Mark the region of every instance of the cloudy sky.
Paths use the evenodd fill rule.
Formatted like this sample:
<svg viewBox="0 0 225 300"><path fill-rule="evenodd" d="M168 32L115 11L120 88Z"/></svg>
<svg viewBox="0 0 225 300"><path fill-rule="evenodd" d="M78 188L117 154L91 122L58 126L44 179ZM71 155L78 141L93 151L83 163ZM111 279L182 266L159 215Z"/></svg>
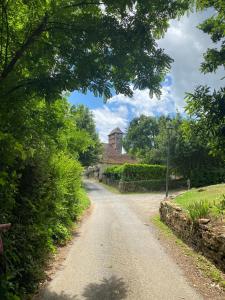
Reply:
<svg viewBox="0 0 225 300"><path fill-rule="evenodd" d="M185 92L193 91L196 86L200 84L207 84L213 87L217 88L221 85L222 71L218 71L217 74L213 74L205 75L200 73L199 68L203 59L202 56L206 49L212 46L209 36L195 27L213 13L210 11L202 13L196 13L183 17L179 20L173 20L164 38L158 42L159 46L174 59L171 70L162 86L162 95L160 101L156 97L150 98L148 90L135 90L133 98L130 98L123 95L114 95L105 105L102 99L94 97L90 92L85 95L75 92L70 95L69 100L72 104L86 104L92 111L96 122L96 126L102 141L107 141L107 136L112 129L119 126L124 132L127 127L131 119L142 114L156 116L163 114L172 114L177 111L184 112L185 100L184 102Z"/></svg>

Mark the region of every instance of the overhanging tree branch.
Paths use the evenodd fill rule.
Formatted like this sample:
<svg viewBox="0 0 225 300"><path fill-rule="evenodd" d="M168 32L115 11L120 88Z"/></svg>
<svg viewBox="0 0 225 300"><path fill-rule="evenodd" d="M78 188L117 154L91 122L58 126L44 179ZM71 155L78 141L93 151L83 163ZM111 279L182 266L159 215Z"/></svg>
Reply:
<svg viewBox="0 0 225 300"><path fill-rule="evenodd" d="M2 60L3 44L3 32L4 18L4 14L3 3L1 6L1 20L2 18L1 25L1 43L0 48L1 46L0 51L0 63Z"/></svg>
<svg viewBox="0 0 225 300"><path fill-rule="evenodd" d="M5 55L4 66L8 65L7 64L8 59L8 55L9 39L9 28L8 19L7 6L2 5L2 9L3 9L5 15L6 29L6 40L5 51Z"/></svg>
<svg viewBox="0 0 225 300"><path fill-rule="evenodd" d="M22 57L24 53L28 48L35 40L35 38L41 35L41 34L45 29L46 24L47 24L48 17L49 16L45 15L41 22L38 26L31 34L23 44L19 50L17 51L16 52L14 56L9 63L9 64L6 65L1 75L0 76L0 82L2 82L8 75L13 69L18 60Z"/></svg>
<svg viewBox="0 0 225 300"><path fill-rule="evenodd" d="M64 6L65 7L61 7L64 9L76 7L83 6L88 5L86 6L91 5L100 5L105 3L102 2L78 2L80 3L76 3Z"/></svg>

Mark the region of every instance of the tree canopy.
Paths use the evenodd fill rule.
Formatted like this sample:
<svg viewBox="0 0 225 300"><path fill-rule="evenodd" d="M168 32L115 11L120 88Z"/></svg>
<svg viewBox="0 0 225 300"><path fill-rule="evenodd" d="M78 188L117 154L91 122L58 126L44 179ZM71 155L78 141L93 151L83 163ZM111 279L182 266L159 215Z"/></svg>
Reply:
<svg viewBox="0 0 225 300"><path fill-rule="evenodd" d="M96 129L94 120L93 115L89 109L83 105L79 105L77 106L72 106L71 108L71 112L74 118L75 123L77 127L78 128L88 134L91 140L90 144L87 149L84 150L79 153L79 161L85 166L89 166L94 164L98 162L100 154L101 154L102 150L102 146L99 139Z"/></svg>
<svg viewBox="0 0 225 300"><path fill-rule="evenodd" d="M143 156L146 152L155 147L155 139L157 135L159 130L156 118L152 117L149 117L142 115L138 118L138 117L133 119L130 123L127 131L125 136L123 140L123 145L125 150L130 152L128 153L138 156Z"/></svg>
<svg viewBox="0 0 225 300"><path fill-rule="evenodd" d="M225 75L221 80L221 88L216 91L207 86L201 86L197 87L194 93L187 93L187 105L186 110L191 117L195 119L195 130L201 133L202 137L209 146L210 146L212 153L221 155L225 160L225 90L224 85ZM204 60L201 66L201 71L204 73L209 73L216 72L219 67L225 69L225 2L222 0L198 0L198 7L201 9L212 7L215 12L212 16L204 21L199 27L202 31L210 35L215 47L207 50L204 55Z"/></svg>
<svg viewBox="0 0 225 300"><path fill-rule="evenodd" d="M58 98L63 91L79 90L85 93L88 89L96 95L102 95L106 98L110 98L112 88L118 93L132 95L131 85L140 89L149 88L151 93L160 94L160 83L169 69L172 59L156 44L156 39L164 34L168 26L169 19L174 18L178 15L183 13L188 6L188 1L128 0L108 1L49 0L11 1L2 0L0 6L1 10L0 47L0 97L12 100L19 92L21 96L25 94L31 96L33 92L49 101Z"/></svg>
<svg viewBox="0 0 225 300"><path fill-rule="evenodd" d="M184 13L193 1L185 0L104 0L100 1L74 0L2 0L0 4L0 198L0 223L12 222L13 226L4 236L5 252L0 258L0 283L1 297L7 300L29 299L43 277L47 260L55 250L56 245L63 244L69 239L72 225L88 205L88 200L81 187L82 166L95 162L98 156L100 145L91 113L84 107L71 107L63 95L74 90L85 92L89 90L98 96L103 96L106 101L113 92L131 96L133 89L150 89L150 95L160 96L161 84L173 60L157 45L157 39L163 36L169 25L169 21ZM187 111L197 119L187 124L178 116L172 120L163 116L158 119L143 116L133 121L125 139L125 149L136 154L144 161L164 162L167 143L165 125L169 122L173 122L174 130L171 135L172 145L171 152L173 156L172 165L177 172L187 177L188 163L204 161L204 167L211 159L208 155L208 145L204 146L200 138L195 137L196 131L208 138L209 146L224 153L224 130L224 89L213 93L206 87L201 87L189 96ZM207 50L202 68L204 72L213 72L220 66L224 66L224 0L197 0L199 8L214 7L217 13L199 27L212 36L212 41L221 43L220 48Z"/></svg>
<svg viewBox="0 0 225 300"><path fill-rule="evenodd" d="M160 117L155 117L141 116L131 121L124 139L124 144L125 148L128 152L137 156L141 162L151 164L166 164L168 146L170 149L170 167L173 174L186 178L190 178L193 185L201 185L220 182L224 178L225 172L223 171L224 167L224 162L219 156L213 157L209 154L210 149L201 134L201 132L196 132L196 122L191 119L183 119L178 113L174 118L162 116ZM152 130L152 126L154 123L154 130ZM167 131L170 125L171 130Z"/></svg>

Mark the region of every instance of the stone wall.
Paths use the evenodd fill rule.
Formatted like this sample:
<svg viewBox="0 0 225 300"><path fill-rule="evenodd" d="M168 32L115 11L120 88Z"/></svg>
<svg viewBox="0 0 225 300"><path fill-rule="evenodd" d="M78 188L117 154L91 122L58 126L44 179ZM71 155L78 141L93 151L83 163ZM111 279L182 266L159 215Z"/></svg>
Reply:
<svg viewBox="0 0 225 300"><path fill-rule="evenodd" d="M101 180L103 183L116 188L119 190L119 182L120 182L119 180L115 180L107 177L103 175Z"/></svg>
<svg viewBox="0 0 225 300"><path fill-rule="evenodd" d="M173 230L176 235L180 237L183 241L192 246L199 251L205 256L215 263L221 270L225 272L225 224L220 223L220 224L212 222L208 219L200 219L194 223L180 207L176 206L173 202L169 201L162 201L160 205L160 216L161 220L169 226Z"/></svg>
<svg viewBox="0 0 225 300"><path fill-rule="evenodd" d="M102 182L109 185L117 188L121 193L138 192L144 192L165 191L165 188L166 184L165 180L155 179L157 180L146 180L132 181L114 180L113 178L107 177L103 175L102 178ZM177 189L184 188L186 182L181 180L170 180L169 185L170 189Z"/></svg>

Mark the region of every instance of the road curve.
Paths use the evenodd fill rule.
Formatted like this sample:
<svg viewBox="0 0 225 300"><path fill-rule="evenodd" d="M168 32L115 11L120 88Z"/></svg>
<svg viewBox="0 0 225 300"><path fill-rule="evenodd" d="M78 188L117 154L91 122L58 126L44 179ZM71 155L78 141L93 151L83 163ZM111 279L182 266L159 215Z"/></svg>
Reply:
<svg viewBox="0 0 225 300"><path fill-rule="evenodd" d="M188 299L195 300L203 298L187 283L182 271L161 246L154 233L154 227L145 223L148 218L147 210L152 211L156 210L163 195L158 193L154 194L141 194L125 195L115 194L107 190L101 185L91 181L87 181L86 186L93 205L93 212L84 222L79 231L79 236L74 241L63 267L56 274L45 290L41 300L80 300L84 299L91 300L118 300L122 299L141 300L160 299L165 300Z"/></svg>

